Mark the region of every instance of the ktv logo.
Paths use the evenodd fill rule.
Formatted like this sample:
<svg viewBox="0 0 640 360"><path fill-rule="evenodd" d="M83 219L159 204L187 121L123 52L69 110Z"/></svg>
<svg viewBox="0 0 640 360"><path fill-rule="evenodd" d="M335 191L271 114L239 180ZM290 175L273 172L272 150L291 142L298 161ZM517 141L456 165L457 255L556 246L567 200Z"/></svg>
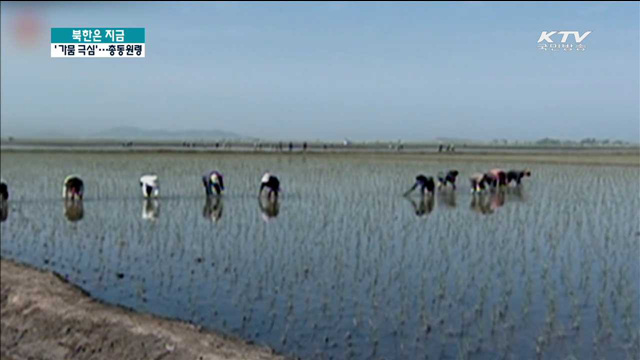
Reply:
<svg viewBox="0 0 640 360"><path fill-rule="evenodd" d="M539 50L548 51L548 50L555 51L562 50L566 52L574 51L582 51L586 50L586 46L582 43L593 31L587 31L582 34L577 31L542 31L537 42ZM567 43L567 41L573 34L574 43ZM561 36L559 43L557 43L558 39ZM557 42L553 42L555 38Z"/></svg>

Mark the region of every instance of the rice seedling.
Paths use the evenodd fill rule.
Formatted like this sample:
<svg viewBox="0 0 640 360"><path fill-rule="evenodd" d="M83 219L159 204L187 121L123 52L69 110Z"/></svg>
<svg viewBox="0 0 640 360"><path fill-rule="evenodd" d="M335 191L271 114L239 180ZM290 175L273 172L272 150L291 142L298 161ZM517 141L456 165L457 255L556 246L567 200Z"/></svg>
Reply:
<svg viewBox="0 0 640 360"><path fill-rule="evenodd" d="M469 206L475 199L460 183L454 200L437 196L430 214L418 217L412 204L401 196L417 173L435 174L448 164L415 160L379 161L370 156L239 154L92 154L52 153L45 158L31 153L2 153L0 165L3 176L25 187L13 187L9 214L0 226L1 256L57 271L102 300L228 332L303 358L532 358L592 358L594 351L602 358L639 358L639 286L636 275L640 273L637 210L640 206L638 168L518 164L532 169L534 175L521 189L486 195L481 199L490 211L484 214ZM64 215L64 205L59 196L60 181L69 173L82 173L86 186L82 220L71 222ZM283 187L277 215L266 222L255 196L260 177L266 169L278 174ZM219 217L204 197L200 178L204 169L219 168L225 175L224 211ZM141 203L138 179L142 170L157 173L162 180L162 192L156 204ZM458 162L461 177L483 169L481 164ZM51 169L43 178L41 168Z"/></svg>

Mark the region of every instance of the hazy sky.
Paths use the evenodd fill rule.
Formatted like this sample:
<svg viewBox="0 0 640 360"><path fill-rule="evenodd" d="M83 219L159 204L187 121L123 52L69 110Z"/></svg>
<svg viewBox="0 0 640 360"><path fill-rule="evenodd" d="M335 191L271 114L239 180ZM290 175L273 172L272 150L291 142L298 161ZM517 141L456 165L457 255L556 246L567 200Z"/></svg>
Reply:
<svg viewBox="0 0 640 360"><path fill-rule="evenodd" d="M323 3L59 3L24 4L1 2L1 123L3 136L17 129L56 129L70 134L119 126L135 126L158 129L219 129L262 138L385 140L427 140L439 137L486 139L501 138L528 140L548 137L578 139L586 137L615 138L637 142L640 136L640 6L638 2L618 3ZM146 59L50 58L50 27L146 27ZM556 30L593 31L584 42L585 52L543 52L536 47L541 32ZM38 19L35 33L25 33L24 19Z"/></svg>

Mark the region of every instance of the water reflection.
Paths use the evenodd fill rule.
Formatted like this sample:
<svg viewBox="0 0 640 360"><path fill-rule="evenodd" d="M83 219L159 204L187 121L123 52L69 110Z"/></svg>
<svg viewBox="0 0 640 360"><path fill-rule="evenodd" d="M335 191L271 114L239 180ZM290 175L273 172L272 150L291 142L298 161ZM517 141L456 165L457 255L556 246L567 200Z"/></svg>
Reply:
<svg viewBox="0 0 640 360"><path fill-rule="evenodd" d="M277 197L274 198L270 197L265 197L259 196L259 206L262 213L262 216L265 221L268 221L278 216L279 212L279 206L280 208L279 202Z"/></svg>
<svg viewBox="0 0 640 360"><path fill-rule="evenodd" d="M516 187L512 188L505 188L493 190L488 192L476 193L473 194L470 206L471 209L482 214L492 214L499 208L503 206L508 202L524 202L525 198L520 187Z"/></svg>
<svg viewBox="0 0 640 360"><path fill-rule="evenodd" d="M221 218L223 210L223 203L221 198L216 196L217 197L211 197L207 196L205 204L203 208L203 217L213 222L217 222Z"/></svg>
<svg viewBox="0 0 640 360"><path fill-rule="evenodd" d="M160 214L160 209L159 200L152 198L147 198L143 200L142 213L142 220L149 220L153 221L157 220Z"/></svg>
<svg viewBox="0 0 640 360"><path fill-rule="evenodd" d="M443 204L448 207L453 208L457 207L456 206L456 195L455 191L447 190L443 190L438 193L438 202L439 204Z"/></svg>
<svg viewBox="0 0 640 360"><path fill-rule="evenodd" d="M434 196L430 195L425 195L417 201L411 197L405 196L405 198L409 201L413 208L416 216L421 217L429 214L433 211L435 202Z"/></svg>
<svg viewBox="0 0 640 360"><path fill-rule="evenodd" d="M509 203L510 202L514 201L519 202L524 202L526 199L523 192L522 186L518 186L514 187L510 187L506 189L506 193L508 198Z"/></svg>
<svg viewBox="0 0 640 360"><path fill-rule="evenodd" d="M154 223L141 220L141 198L126 196L128 189L139 191L126 176L102 176L106 173L138 175L141 156L128 154L51 154L44 159L38 154L2 153L2 168L27 189L11 199L11 220L1 223L1 256L56 271L100 300L144 312L185 321L271 347L292 357L369 359L472 358L640 359L637 343L639 288L633 276L639 272L636 211L640 197L623 195L640 193L636 168L539 165L546 184L526 184L522 188L528 203L519 202L518 193L506 188L505 206L494 210L496 216L477 214L468 208L472 197L467 188L454 193L461 206L451 209L434 193L433 211L426 216L430 199L413 195L415 206L391 192L419 165L413 160L382 161L374 166L370 157L309 157L307 168L285 162L295 157L228 155L216 156L216 165L234 174L237 196L223 196L225 219L214 224L200 217L205 199L195 189L185 190L196 172L211 165L211 154L171 154L157 154L157 168L172 169L162 204L162 219ZM79 224L51 218L51 209L59 212L60 199L44 201L29 190L45 184L42 178L32 176L42 168L65 169L71 164L95 180L87 216ZM283 216L263 224L261 205L256 213L255 177L260 168L277 168L294 186L282 201ZM424 172L435 173L438 165L425 162ZM491 212L491 191L482 197ZM52 192L59 188L52 180Z"/></svg>
<svg viewBox="0 0 640 360"><path fill-rule="evenodd" d="M7 201L0 200L0 222L3 222L7 220L9 212L9 208L8 203Z"/></svg>
<svg viewBox="0 0 640 360"><path fill-rule="evenodd" d="M492 212L501 207L505 205L506 199L506 190L504 189L498 189L491 193L489 204L489 206L492 211Z"/></svg>
<svg viewBox="0 0 640 360"><path fill-rule="evenodd" d="M68 198L64 200L64 213L66 218L71 222L75 222L79 221L83 219L84 215L83 201L79 199L72 199Z"/></svg>
<svg viewBox="0 0 640 360"><path fill-rule="evenodd" d="M488 199L489 199L490 195L491 194L476 192L478 193L473 193L470 206L471 210L475 211L482 214L488 214L492 213Z"/></svg>

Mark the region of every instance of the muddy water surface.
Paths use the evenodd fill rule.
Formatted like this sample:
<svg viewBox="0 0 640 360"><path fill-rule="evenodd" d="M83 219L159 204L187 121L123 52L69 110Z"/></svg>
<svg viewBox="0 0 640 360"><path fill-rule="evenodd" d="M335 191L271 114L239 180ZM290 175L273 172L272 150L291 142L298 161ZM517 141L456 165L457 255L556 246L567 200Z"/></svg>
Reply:
<svg viewBox="0 0 640 360"><path fill-rule="evenodd" d="M1 256L58 272L97 298L141 311L188 321L245 338L303 358L416 359L577 358L638 359L640 293L639 168L631 167L522 164L451 163L341 155L75 154L2 153L1 173L10 186L11 198L3 213L1 227ZM493 167L531 167L533 174L520 189L472 197L466 179L471 173ZM433 200L401 197L418 173L433 174L452 167L461 171L457 192L440 192ZM258 201L259 178L266 169L279 176L284 191L278 204ZM85 179L86 197L82 203L66 203L60 198L62 179L73 172ZM227 191L222 199L206 200L200 177L211 168L224 172ZM142 200L137 179L145 172L158 172L162 197L154 201Z"/></svg>

